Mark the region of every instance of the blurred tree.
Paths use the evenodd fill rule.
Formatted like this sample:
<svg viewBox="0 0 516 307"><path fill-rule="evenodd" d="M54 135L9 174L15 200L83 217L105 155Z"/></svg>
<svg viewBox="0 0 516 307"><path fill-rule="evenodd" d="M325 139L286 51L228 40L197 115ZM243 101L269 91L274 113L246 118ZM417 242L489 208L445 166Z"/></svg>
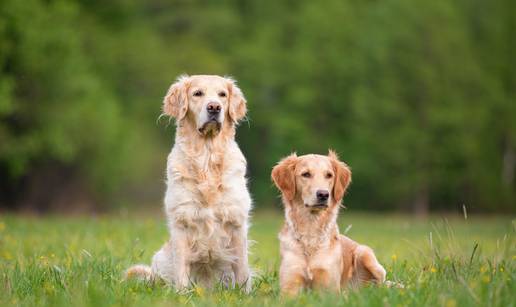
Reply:
<svg viewBox="0 0 516 307"><path fill-rule="evenodd" d="M515 1L502 0L498 1L478 1L472 2L466 1L462 2L463 13L467 20L467 26L470 37L475 44L472 50L482 70L482 80L490 89L493 95L488 99L483 100L480 107L484 110L485 114L481 122L482 128L477 137L478 142L471 153L477 163L471 164L470 173L472 186L475 191L475 201L479 204L496 203L497 207L509 209L516 207L516 184L515 180L516 162L516 60L516 5Z"/></svg>
<svg viewBox="0 0 516 307"><path fill-rule="evenodd" d="M105 78L95 72L95 62L84 45L86 36L82 31L80 8L78 4L67 1L6 1L0 7L0 61L1 65L0 140L0 178L1 201L9 205L23 205L43 210L49 206L67 206L66 202L89 201L113 192L119 179L124 177L124 167L138 157L131 154L130 149L137 144L129 120L123 117L124 107L119 94L111 84L105 82Z"/></svg>
<svg viewBox="0 0 516 307"><path fill-rule="evenodd" d="M362 61L361 83L355 90L354 104L357 117L357 143L371 152L358 166L380 168L383 172L373 170L367 171L371 176L369 180L387 184L378 184L374 189L380 203L394 197L398 199L399 206L411 207L416 214L427 214L431 202L436 209L466 202L465 195L461 190L468 178L466 172L470 148L476 141L483 114L481 103L491 98L489 90L482 81L481 70L475 60L464 23L455 4L445 1L436 1L415 7L410 5L407 0L391 1L389 5L373 4L367 10L369 15L363 19L365 32L361 54L365 57ZM380 36L384 44L375 44ZM360 131L371 131L362 137ZM374 156L376 163L372 164L370 159Z"/></svg>
<svg viewBox="0 0 516 307"><path fill-rule="evenodd" d="M156 126L164 93L177 75L203 73L235 76L249 101L249 117L239 128L237 138L249 162L250 185L258 208L278 202L269 178L272 166L291 151L325 153L329 147L337 150L353 170L354 180L345 203L358 209L407 209L423 215L430 210L453 210L464 205L473 210L514 210L516 199L516 148L515 5L511 0L446 1L418 2L403 0L377 1L270 1L231 0L215 1L167 1L5 0L0 3L0 204L16 207L26 202L43 209L56 203L76 202L82 195L101 200L103 204L155 202L161 199L164 162L173 140L173 125Z"/></svg>

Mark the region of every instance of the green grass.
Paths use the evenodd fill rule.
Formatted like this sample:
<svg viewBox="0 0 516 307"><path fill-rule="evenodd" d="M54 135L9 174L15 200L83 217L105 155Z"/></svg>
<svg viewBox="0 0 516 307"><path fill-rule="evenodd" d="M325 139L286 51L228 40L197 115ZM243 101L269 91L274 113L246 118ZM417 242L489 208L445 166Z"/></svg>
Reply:
<svg viewBox="0 0 516 307"><path fill-rule="evenodd" d="M114 214L97 217L70 217L52 216L43 218L12 215L0 216L0 305L94 305L117 305L126 306L187 304L196 306L231 305L282 305L296 306L300 304L323 306L345 305L354 306L469 306L474 305L491 306L516 306L516 221L510 216L486 217L474 216L464 220L462 216L433 217L427 220L419 220L404 215L342 213L340 223L342 232L351 224L348 234L351 238L372 247L388 272L388 279L402 282L407 288L370 287L337 295L326 293L305 293L293 300L284 299L279 294L277 274L279 259L277 233L282 223L282 216L274 211L255 213L250 237L257 242L252 246L251 264L257 271L252 294L246 295L236 290L209 290L194 288L182 296L162 284L152 285L136 281L124 282L122 278L123 271L131 264L143 262L147 263L166 238L167 234L164 219L160 215L140 217L124 214Z"/></svg>

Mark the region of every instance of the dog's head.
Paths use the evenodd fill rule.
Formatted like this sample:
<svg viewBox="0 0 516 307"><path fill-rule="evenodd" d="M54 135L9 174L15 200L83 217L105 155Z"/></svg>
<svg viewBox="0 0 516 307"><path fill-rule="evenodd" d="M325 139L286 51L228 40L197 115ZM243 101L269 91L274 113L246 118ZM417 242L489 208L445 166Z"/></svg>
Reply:
<svg viewBox="0 0 516 307"><path fill-rule="evenodd" d="M315 212L332 207L340 203L351 180L351 172L348 166L339 160L336 154L330 150L327 156L310 154L310 155L298 156L293 154L283 159L273 168L271 176L275 184L282 193L287 202L301 205L311 212Z"/></svg>
<svg viewBox="0 0 516 307"><path fill-rule="evenodd" d="M176 119L177 122L188 121L195 127L198 132L204 136L214 136L218 134L223 126L227 124L234 125L245 116L247 110L246 105L246 101L241 91L236 85L235 81L229 78L212 75L194 75L192 76L181 76L177 80L169 89L163 103L163 112L168 115Z"/></svg>

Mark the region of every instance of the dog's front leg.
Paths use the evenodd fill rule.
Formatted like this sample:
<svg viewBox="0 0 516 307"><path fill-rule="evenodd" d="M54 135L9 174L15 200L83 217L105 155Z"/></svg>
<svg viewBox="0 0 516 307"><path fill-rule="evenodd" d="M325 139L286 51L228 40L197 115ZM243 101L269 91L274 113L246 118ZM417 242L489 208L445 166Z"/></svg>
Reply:
<svg viewBox="0 0 516 307"><path fill-rule="evenodd" d="M282 246L281 249L281 262L279 272L279 276L280 290L281 294L290 297L296 296L298 294L307 286L306 278L308 265L302 254L297 253L297 251L293 251Z"/></svg>
<svg viewBox="0 0 516 307"><path fill-rule="evenodd" d="M172 250L171 251L173 255L173 268L175 269L174 278L174 285L178 291L183 290L189 286L190 282L190 266L189 255L190 251L189 249L187 236L184 230L176 228L174 231L173 236L170 242Z"/></svg>
<svg viewBox="0 0 516 307"><path fill-rule="evenodd" d="M231 247L234 252L235 260L232 264L232 269L234 273L236 281L244 290L247 294L251 291L252 283L250 271L248 263L248 252L247 231L247 227L243 226L241 227L237 227L233 232L231 243Z"/></svg>

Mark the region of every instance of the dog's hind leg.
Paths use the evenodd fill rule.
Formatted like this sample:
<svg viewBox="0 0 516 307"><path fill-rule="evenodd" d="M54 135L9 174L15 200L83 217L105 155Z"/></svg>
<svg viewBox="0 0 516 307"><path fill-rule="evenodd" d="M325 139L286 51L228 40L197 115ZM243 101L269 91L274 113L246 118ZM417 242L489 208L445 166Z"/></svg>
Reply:
<svg viewBox="0 0 516 307"><path fill-rule="evenodd" d="M363 245L357 247L355 254L355 272L356 276L361 283L365 283L373 281L378 284L381 284L385 282L386 272L382 265L378 262L372 249Z"/></svg>
<svg viewBox="0 0 516 307"><path fill-rule="evenodd" d="M163 245L161 249L153 256L152 263L152 274L158 276L164 280L167 284L175 286L177 290L181 290L189 286L190 267L187 263L184 251L180 248L173 247L173 242L169 241Z"/></svg>
<svg viewBox="0 0 516 307"><path fill-rule="evenodd" d="M151 269L153 275L158 276L162 279L168 284L172 285L174 280L174 272L172 260L172 255L170 246L170 242L166 242L161 249L156 252L152 259Z"/></svg>

